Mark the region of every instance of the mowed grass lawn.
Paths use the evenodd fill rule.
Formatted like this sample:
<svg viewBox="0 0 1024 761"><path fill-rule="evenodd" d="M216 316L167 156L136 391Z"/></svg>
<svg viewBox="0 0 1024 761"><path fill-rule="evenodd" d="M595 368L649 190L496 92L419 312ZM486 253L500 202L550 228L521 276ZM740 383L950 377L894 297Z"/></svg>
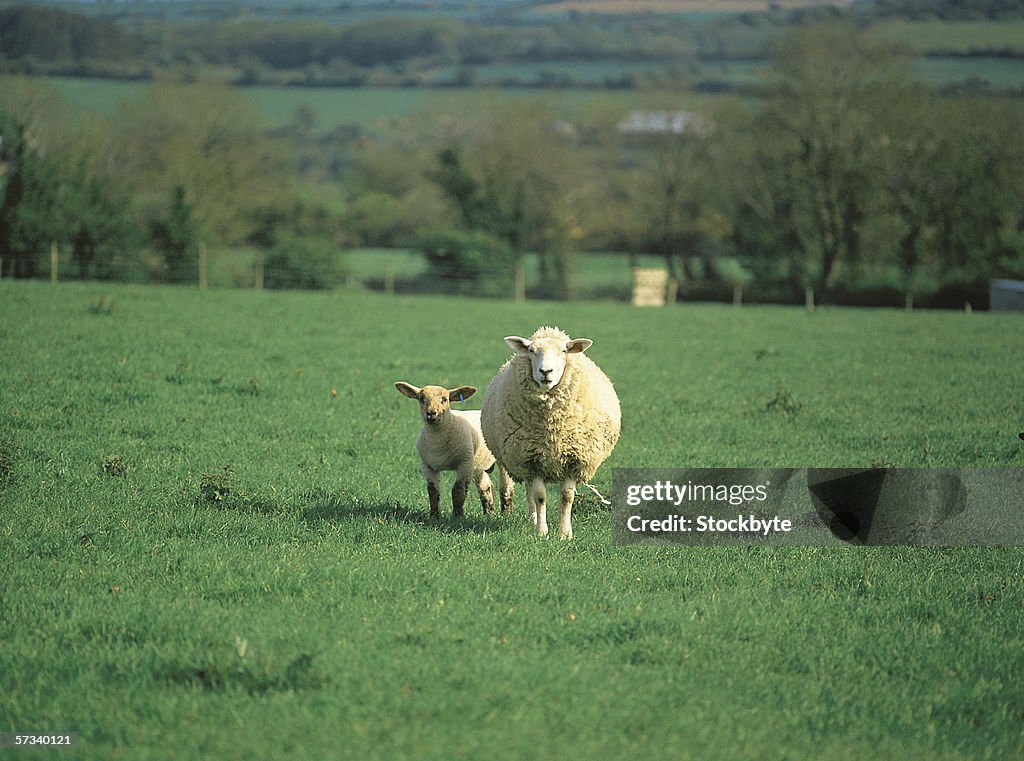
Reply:
<svg viewBox="0 0 1024 761"><path fill-rule="evenodd" d="M749 549L612 547L609 510L586 492L578 499L572 543L533 538L520 490L515 516L484 517L474 501L465 520L432 524L412 442L420 426L416 405L393 390L393 380L484 386L508 354L501 337L551 323L596 341L589 353L616 382L623 406L623 439L594 481L607 494L615 466L1021 466L1024 462L1022 315L705 306L645 310L610 304L527 303L388 296L356 291L316 294L2 282L0 295L0 732L78 732L72 749L10 751L12 758L431 759L529 758L1006 759L1024 754L1024 549Z"/></svg>

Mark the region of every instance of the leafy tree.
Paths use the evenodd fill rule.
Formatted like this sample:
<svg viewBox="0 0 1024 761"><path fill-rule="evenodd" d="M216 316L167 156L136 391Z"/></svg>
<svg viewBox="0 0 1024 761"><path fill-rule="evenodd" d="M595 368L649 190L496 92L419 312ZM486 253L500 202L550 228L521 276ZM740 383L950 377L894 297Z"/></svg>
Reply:
<svg viewBox="0 0 1024 761"><path fill-rule="evenodd" d="M426 234L421 238L417 246L424 254L428 264L428 274L446 284L446 289L452 292L481 296L506 296L511 294L516 254L504 240L480 230L438 230Z"/></svg>
<svg viewBox="0 0 1024 761"><path fill-rule="evenodd" d="M139 247L141 235L131 224L125 210L129 205L129 199L105 177L87 174L85 168L79 167L70 180L65 181L61 201L66 219L64 240L72 245L72 257L81 278L115 279L127 276L125 265Z"/></svg>
<svg viewBox="0 0 1024 761"><path fill-rule="evenodd" d="M191 209L197 240L209 243L237 244L246 241L258 227L257 211L279 204L288 189L283 153L264 132L253 103L229 88L211 85L186 86L165 84L149 88L141 98L124 106L109 137L106 154L110 157L112 171L118 173L135 198L134 210L142 222L160 217L167 199L180 190Z"/></svg>
<svg viewBox="0 0 1024 761"><path fill-rule="evenodd" d="M14 119L0 115L0 124L4 138L4 151L7 156L7 175L0 204L0 257L4 258L6 270L15 277L34 277L38 271L38 256L48 249L49 243L59 236L60 229L56 214L58 181L55 167L27 145L24 128Z"/></svg>
<svg viewBox="0 0 1024 761"><path fill-rule="evenodd" d="M756 180L769 195L762 195L761 219L782 229L771 236L784 245L783 256L789 259L790 277L794 285L813 285L825 295L836 285L844 265L858 265L864 252L863 237L864 225L878 209L878 148L876 122L879 104L891 102L884 94L899 86L901 71L883 50L866 42L854 27L843 24L799 26L780 43L773 58L778 94L759 117L756 126L760 133L754 153L754 166L766 174Z"/></svg>
<svg viewBox="0 0 1024 761"><path fill-rule="evenodd" d="M327 239L311 237L303 238L287 237L274 245L267 255L264 266L266 287L277 289L294 289L323 290L333 288L343 279L345 269L342 255L335 244Z"/></svg>
<svg viewBox="0 0 1024 761"><path fill-rule="evenodd" d="M192 283L197 281L198 242L197 227L193 218L192 207L187 203L185 189L179 185L172 190L169 210L166 217L154 221L151 225L151 237L154 247L163 257L167 270L168 281L174 283Z"/></svg>
<svg viewBox="0 0 1024 761"><path fill-rule="evenodd" d="M943 102L935 117L947 135L945 143L946 150L934 170L939 201L930 220L936 233L934 243L938 259L946 273L958 273L967 278L986 278L1000 274L1000 260L1011 253L1005 249L1008 232L1019 231L1024 220L1024 178L1020 170L1024 163L1024 121L1019 111L1003 104L976 98L963 98Z"/></svg>
<svg viewBox="0 0 1024 761"><path fill-rule="evenodd" d="M985 278L1014 271L1012 259L1020 253L1013 241L1022 219L1021 195L1024 190L1019 169L1024 159L1020 136L1024 131L1020 116L1002 104L970 97L945 97L918 90L908 90L875 115L879 126L885 195L891 214L901 223L895 260L901 268L904 291L914 292L916 275L924 264L933 271L969 279Z"/></svg>
<svg viewBox="0 0 1024 761"><path fill-rule="evenodd" d="M136 39L109 20L95 18L63 9L40 7L26 4L0 9L0 48L7 59L14 60L30 58L52 62L64 62L94 59L120 60L138 54L141 47Z"/></svg>
<svg viewBox="0 0 1024 761"><path fill-rule="evenodd" d="M37 272L36 258L48 249L52 241L72 246L72 255L80 277L114 277L137 243L126 210L130 206L128 197L107 172L91 129L97 126L87 119L79 130L67 130L67 107L47 83L16 77L5 77L0 90L0 105L10 116L0 119L1 146L9 153L8 181L5 191L4 213L7 245L19 250L16 271L27 276Z"/></svg>
<svg viewBox="0 0 1024 761"><path fill-rule="evenodd" d="M532 249L541 255L541 281L544 292L565 298L571 295L572 242L582 234L580 200L581 170L573 149L571 136L547 110L535 103L514 102L487 110L485 117L471 127L461 141L453 142L438 152L436 169L430 175L459 213L465 226L503 239L517 255Z"/></svg>
<svg viewBox="0 0 1024 761"><path fill-rule="evenodd" d="M429 138L430 126L417 120L408 132L380 139L353 150L343 181L349 201L341 219L346 233L353 242L364 245L413 246L423 231L457 225L457 213L450 208L438 186L426 179L434 166L435 154Z"/></svg>
<svg viewBox="0 0 1024 761"><path fill-rule="evenodd" d="M481 193L480 185L465 166L462 147L456 143L440 149L437 156L437 167L432 173L432 178L457 209L462 222L467 228L487 227L490 223L489 215L494 211L487 208Z"/></svg>
<svg viewBox="0 0 1024 761"><path fill-rule="evenodd" d="M670 277L674 280L718 279L715 257L733 229L723 210L729 204L721 174L723 144L716 134L716 118L695 114L681 114L674 129L640 137L626 137L628 143L640 142L641 166L634 174L632 193L633 219L629 249L658 253L664 257Z"/></svg>

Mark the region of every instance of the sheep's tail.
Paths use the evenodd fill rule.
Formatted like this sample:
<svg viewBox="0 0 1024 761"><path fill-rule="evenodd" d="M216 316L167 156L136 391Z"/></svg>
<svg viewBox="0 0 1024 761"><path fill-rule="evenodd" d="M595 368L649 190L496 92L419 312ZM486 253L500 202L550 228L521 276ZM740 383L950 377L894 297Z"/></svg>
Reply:
<svg viewBox="0 0 1024 761"><path fill-rule="evenodd" d="M611 505L612 503L601 494L594 486L589 483L585 482L580 483L585 486L593 492L604 505Z"/></svg>

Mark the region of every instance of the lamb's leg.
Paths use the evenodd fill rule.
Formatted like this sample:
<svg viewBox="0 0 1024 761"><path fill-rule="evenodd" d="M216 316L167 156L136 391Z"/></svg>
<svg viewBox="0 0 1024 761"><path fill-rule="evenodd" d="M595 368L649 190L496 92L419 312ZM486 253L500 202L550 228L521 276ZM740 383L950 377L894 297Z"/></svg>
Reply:
<svg viewBox="0 0 1024 761"><path fill-rule="evenodd" d="M486 471L480 471L476 479L476 487L479 493L482 508L485 513L490 513L494 511L494 500L492 482Z"/></svg>
<svg viewBox="0 0 1024 761"><path fill-rule="evenodd" d="M437 519L440 517L440 474L421 461L421 471L427 483L427 488L431 517Z"/></svg>
<svg viewBox="0 0 1024 761"><path fill-rule="evenodd" d="M498 469L499 487L500 501L503 514L511 514L513 509L513 504L514 482L510 474L499 464Z"/></svg>
<svg viewBox="0 0 1024 761"><path fill-rule="evenodd" d="M437 519L440 517L440 492L439 483L434 481L428 481L427 486L431 517Z"/></svg>
<svg viewBox="0 0 1024 761"><path fill-rule="evenodd" d="M530 515L536 529L537 536L545 538L548 534L548 528L546 514L546 486L544 481L540 478L536 478L528 485L528 501L530 509Z"/></svg>
<svg viewBox="0 0 1024 761"><path fill-rule="evenodd" d="M460 518L464 516L464 504L468 488L468 480L457 479L452 488L451 497L452 495L453 517Z"/></svg>
<svg viewBox="0 0 1024 761"><path fill-rule="evenodd" d="M575 479L569 478L562 482L560 494L559 515L559 538L565 540L572 539L573 535L571 520L571 512L575 494Z"/></svg>

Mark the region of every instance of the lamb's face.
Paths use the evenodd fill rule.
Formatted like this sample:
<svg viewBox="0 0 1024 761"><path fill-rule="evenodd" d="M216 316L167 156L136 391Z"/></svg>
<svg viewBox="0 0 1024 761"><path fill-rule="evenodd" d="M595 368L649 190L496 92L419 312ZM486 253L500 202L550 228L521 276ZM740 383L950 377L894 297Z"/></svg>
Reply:
<svg viewBox="0 0 1024 761"><path fill-rule="evenodd" d="M421 415L425 423L434 425L450 408L450 398L448 390L440 386L429 385L422 388L419 397Z"/></svg>
<svg viewBox="0 0 1024 761"><path fill-rule="evenodd" d="M530 340L515 336L505 337L506 342L517 354L530 358L532 380L543 390L549 391L558 385L564 374L569 354L583 352L593 344L589 339L565 339L553 337L543 337Z"/></svg>
<svg viewBox="0 0 1024 761"><path fill-rule="evenodd" d="M451 389L434 385L428 385L420 388L401 381L394 384L403 395L419 401L421 416L425 424L430 425L436 424L450 410L452 400L460 402L472 396L477 388L470 386L463 386Z"/></svg>

